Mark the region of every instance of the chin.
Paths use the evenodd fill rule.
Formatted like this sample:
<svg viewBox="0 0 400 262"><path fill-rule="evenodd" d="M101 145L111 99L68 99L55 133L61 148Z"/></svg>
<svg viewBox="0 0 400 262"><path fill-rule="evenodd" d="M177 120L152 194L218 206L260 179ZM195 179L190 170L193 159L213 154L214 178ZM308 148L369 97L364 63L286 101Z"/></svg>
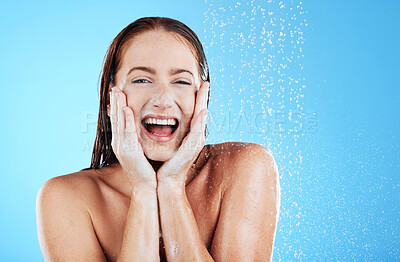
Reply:
<svg viewBox="0 0 400 262"><path fill-rule="evenodd" d="M149 159L153 160L154 161L159 161L164 162L170 159L175 151L175 150L166 149L162 147L158 148L160 149L154 148L143 148L145 156Z"/></svg>

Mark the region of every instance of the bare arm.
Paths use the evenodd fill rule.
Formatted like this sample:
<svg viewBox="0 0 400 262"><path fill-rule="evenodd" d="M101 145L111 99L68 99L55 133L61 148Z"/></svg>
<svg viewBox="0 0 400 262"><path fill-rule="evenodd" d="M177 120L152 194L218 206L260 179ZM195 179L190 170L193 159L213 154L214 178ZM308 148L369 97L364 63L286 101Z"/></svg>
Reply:
<svg viewBox="0 0 400 262"><path fill-rule="evenodd" d="M180 185L172 183L164 183L158 187L158 196L160 207L160 216L164 242L168 261L214 261L205 246L201 240L197 224L190 205L187 199L184 185Z"/></svg>
<svg viewBox="0 0 400 262"><path fill-rule="evenodd" d="M158 211L156 185L157 185L155 172L145 157L141 145L138 140L134 116L132 109L126 105L126 98L124 94L118 87L114 87L110 95L111 100L110 111L110 116L112 128L112 147L115 154L128 178L129 183L131 187L131 200L127 216L122 245L118 261L159 261L159 232Z"/></svg>
<svg viewBox="0 0 400 262"><path fill-rule="evenodd" d="M220 215L215 234L212 243L211 254L216 261L271 261L279 213L280 197L280 190L277 166L271 153L261 146L256 144L250 144L242 149L240 153L234 155L229 170L229 179L222 199Z"/></svg>
<svg viewBox="0 0 400 262"><path fill-rule="evenodd" d="M132 193L130 206L128 212L124 233L122 246L118 261L159 261L159 229L158 212L157 195L156 190L147 190L139 189Z"/></svg>
<svg viewBox="0 0 400 262"><path fill-rule="evenodd" d="M207 111L206 109L209 86L209 82L203 82L200 87L196 97L196 105L192 120L189 134L184 139L180 147L169 160L165 162L157 172L158 184L157 189L160 208L160 218L163 238L166 250L166 254L168 261L214 261L201 240L199 230L194 216L186 196L185 190L186 176L191 166L203 148L205 139L204 134Z"/></svg>

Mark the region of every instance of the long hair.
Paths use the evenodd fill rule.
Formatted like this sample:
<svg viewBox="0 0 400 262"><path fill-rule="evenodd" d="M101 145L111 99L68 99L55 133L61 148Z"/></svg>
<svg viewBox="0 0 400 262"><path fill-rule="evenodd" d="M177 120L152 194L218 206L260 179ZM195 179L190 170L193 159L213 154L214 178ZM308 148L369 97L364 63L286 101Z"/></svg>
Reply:
<svg viewBox="0 0 400 262"><path fill-rule="evenodd" d="M187 41L191 47L192 52L194 51L196 59L198 63L198 68L202 82L210 80L208 65L203 49L202 45L196 34L187 26L181 22L173 19L162 17L145 17L137 20L127 26L114 38L109 47L105 56L101 73L100 84L100 100L98 122L95 140L92 155L90 167L87 169L97 169L118 162L118 160L112 149L111 143L112 139L111 122L107 112L107 106L109 103L109 86L114 84L115 76L119 68L124 48L130 40L141 33L152 30L162 30L168 32L172 32L177 34ZM205 137L209 134L206 126ZM207 108L209 101L207 100Z"/></svg>

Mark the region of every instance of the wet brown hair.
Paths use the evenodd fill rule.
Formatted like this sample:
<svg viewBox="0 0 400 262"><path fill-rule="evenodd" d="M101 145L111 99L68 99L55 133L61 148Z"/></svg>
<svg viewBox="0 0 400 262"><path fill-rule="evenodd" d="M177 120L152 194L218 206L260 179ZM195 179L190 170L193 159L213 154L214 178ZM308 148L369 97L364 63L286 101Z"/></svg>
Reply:
<svg viewBox="0 0 400 262"><path fill-rule="evenodd" d="M147 31L156 30L162 30L168 32L175 33L186 41L194 52L195 57L198 63L198 68L200 76L202 82L206 81L210 81L208 65L203 49L202 45L196 34L187 26L181 22L176 20L164 17L145 17L137 20L127 26L114 38L109 47L105 56L102 70L100 78L100 103L97 129L90 167L87 169L95 169L107 166L118 161L112 149L111 144L112 136L110 119L107 113L107 106L109 103L109 99L108 95L110 90L110 85L114 84L116 74L119 68L125 46L136 36ZM209 134L206 126L205 137ZM209 103L208 99L207 108Z"/></svg>

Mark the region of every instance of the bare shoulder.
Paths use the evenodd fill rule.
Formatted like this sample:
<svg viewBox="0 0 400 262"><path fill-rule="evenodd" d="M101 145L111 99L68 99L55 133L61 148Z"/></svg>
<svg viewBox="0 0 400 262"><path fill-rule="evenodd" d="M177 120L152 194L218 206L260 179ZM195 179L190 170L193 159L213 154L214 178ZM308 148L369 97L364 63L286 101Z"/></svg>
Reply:
<svg viewBox="0 0 400 262"><path fill-rule="evenodd" d="M84 201L88 199L84 196L88 197L93 196L94 191L98 190L98 184L96 180L96 175L90 170L85 170L63 175L57 176L50 179L45 182L40 189L38 193L38 197L44 197L51 196L54 194L58 194L63 196L62 201L67 201L79 199L79 201Z"/></svg>
<svg viewBox="0 0 400 262"><path fill-rule="evenodd" d="M226 185L231 184L233 180L237 180L239 175L243 179L248 179L252 176L264 176L276 182L279 180L278 175L278 168L275 160L272 151L261 145L255 143L233 142L226 142L224 143L209 145L209 151L215 165L221 169Z"/></svg>
<svg viewBox="0 0 400 262"><path fill-rule="evenodd" d="M221 159L224 181L225 186L222 195L220 214L214 237L212 242L211 253L214 259L218 261L244 260L255 261L271 261L274 242L275 238L280 206L280 190L278 169L271 151L260 145L252 143L229 142L215 146L215 157Z"/></svg>
<svg viewBox="0 0 400 262"><path fill-rule="evenodd" d="M45 182L40 189L37 195L36 204L36 213L39 242L45 261L56 261L63 260L80 261L82 257L90 257L90 261L105 261L105 257L93 227L88 201L96 195L97 185L90 172L84 171L73 173L52 178Z"/></svg>
<svg viewBox="0 0 400 262"><path fill-rule="evenodd" d="M255 143L237 142L224 142L224 143L208 145L210 153L216 156L224 157L224 160L228 160L229 158L246 157L251 157L249 158L257 157L253 161L260 160L270 160L268 161L274 160L272 153L272 151L268 149L261 145Z"/></svg>

